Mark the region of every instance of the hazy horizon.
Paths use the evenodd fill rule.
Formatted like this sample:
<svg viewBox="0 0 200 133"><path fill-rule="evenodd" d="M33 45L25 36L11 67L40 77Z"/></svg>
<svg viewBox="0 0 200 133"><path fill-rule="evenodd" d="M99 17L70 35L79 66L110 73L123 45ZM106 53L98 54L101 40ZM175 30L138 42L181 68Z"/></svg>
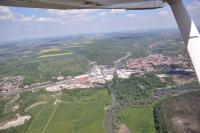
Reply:
<svg viewBox="0 0 200 133"><path fill-rule="evenodd" d="M27 41L31 41L40 40L49 39L62 38L76 36L81 36L94 35L92 36L99 35L111 34L120 33L145 33L143 34L150 32L155 32L170 31L172 32L177 31L179 34L179 30L176 28L163 28L161 29L155 29L139 30L132 30L128 31L130 30L113 31L98 32L82 33L66 34L61 35L49 36L34 37L30 38L24 38L5 40L4 41L0 40L0 45L6 43L16 42Z"/></svg>
<svg viewBox="0 0 200 133"><path fill-rule="evenodd" d="M12 7L0 6L0 31L1 41L8 41L26 39L42 38L58 36L72 35L81 34L102 33L130 31L145 31L159 29L163 29L174 28L178 29L173 15L168 5L162 8L151 10L133 10L113 9L93 9L71 10L60 10L46 9L28 8ZM188 10L194 21L198 25L200 25L200 1L196 0L183 0Z"/></svg>

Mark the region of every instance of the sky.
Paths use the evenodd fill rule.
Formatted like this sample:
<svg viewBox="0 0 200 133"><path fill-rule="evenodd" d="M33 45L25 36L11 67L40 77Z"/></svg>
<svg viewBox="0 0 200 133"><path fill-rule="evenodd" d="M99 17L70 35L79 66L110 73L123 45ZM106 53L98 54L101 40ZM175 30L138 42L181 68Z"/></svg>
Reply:
<svg viewBox="0 0 200 133"><path fill-rule="evenodd" d="M140 31L156 29L178 28L174 18L169 6L167 4L165 7L157 9L151 10L138 10L140 11L133 10L113 9L93 9L71 10L60 10L46 9L30 8L8 7L4 6L0 6L0 41L7 41L24 39L33 38L38 38L56 36L64 36L73 34L96 33L112 32L125 31ZM184 4L186 5L188 11L196 24L200 26L200 0L184 0Z"/></svg>

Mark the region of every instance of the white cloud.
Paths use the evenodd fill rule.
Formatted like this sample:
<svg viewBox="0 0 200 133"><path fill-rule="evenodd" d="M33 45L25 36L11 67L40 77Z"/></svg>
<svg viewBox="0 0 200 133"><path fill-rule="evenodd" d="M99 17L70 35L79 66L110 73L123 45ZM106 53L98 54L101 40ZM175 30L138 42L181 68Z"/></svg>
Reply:
<svg viewBox="0 0 200 133"><path fill-rule="evenodd" d="M37 22L46 23L52 20L51 18L40 17L35 20Z"/></svg>
<svg viewBox="0 0 200 133"><path fill-rule="evenodd" d="M9 7L1 6L0 7L0 20L13 20L11 21L15 20L15 16L13 12L11 11Z"/></svg>
<svg viewBox="0 0 200 133"><path fill-rule="evenodd" d="M10 9L8 7L4 6L0 6L0 11L5 12L10 12Z"/></svg>
<svg viewBox="0 0 200 133"><path fill-rule="evenodd" d="M195 1L186 8L190 11L199 10L200 10L200 1L196 1L198 0Z"/></svg>
<svg viewBox="0 0 200 133"><path fill-rule="evenodd" d="M126 10L124 9L111 9L113 10L99 12L98 15L103 17L113 15L121 14L126 13Z"/></svg>
<svg viewBox="0 0 200 133"><path fill-rule="evenodd" d="M195 1L191 3L187 6L188 11L192 18L195 22L196 23L200 24L200 1L198 0Z"/></svg>
<svg viewBox="0 0 200 133"><path fill-rule="evenodd" d="M77 24L77 23L81 24L80 23L88 22L94 19L96 17L92 14L95 13L101 10L91 9L85 9L69 10L58 10L50 9L47 11L51 14L49 15L53 17L56 19L60 19L61 24L66 24L72 22Z"/></svg>
<svg viewBox="0 0 200 133"><path fill-rule="evenodd" d="M169 15L168 11L164 10L157 13L159 14L157 15L161 16L165 16Z"/></svg>
<svg viewBox="0 0 200 133"><path fill-rule="evenodd" d="M19 18L18 16L20 22L24 22L24 23L28 22L32 22L36 17L35 15L29 16L25 16L21 14L19 14Z"/></svg>
<svg viewBox="0 0 200 133"><path fill-rule="evenodd" d="M52 18L48 17L39 17L35 15L29 16L25 16L21 14L17 14L16 17L17 18L16 21L22 22L26 24L37 23L46 23L59 21L59 19Z"/></svg>
<svg viewBox="0 0 200 133"><path fill-rule="evenodd" d="M126 12L126 10L124 9L113 9L109 12L112 14L121 14Z"/></svg>
<svg viewBox="0 0 200 133"><path fill-rule="evenodd" d="M59 21L59 19L57 19L46 17L39 17L35 19L35 22L43 23L54 22Z"/></svg>
<svg viewBox="0 0 200 133"><path fill-rule="evenodd" d="M0 7L0 20L9 21L21 22L26 24L37 23L45 23L58 21L58 19L56 19L48 17L41 17L34 15L30 16L26 16L20 13L16 13L12 11L9 7L1 6Z"/></svg>
<svg viewBox="0 0 200 133"><path fill-rule="evenodd" d="M153 25L157 26L159 24L161 28L164 24L167 25L172 26L176 25L174 18L170 9L168 5L164 8L150 11L141 11L141 15L139 12L127 11L123 9L114 9L110 10L96 9L90 9L68 10L56 10L50 9L45 11L40 9L32 9L35 10L39 10L36 12L45 12L44 15L26 15L22 13L20 13L14 12L14 10L8 7L6 7L0 6L0 20L4 21L8 21L19 22L26 24L42 24L46 23L53 24L66 24L66 26L77 26L77 24L81 24L83 28L86 25L94 25L98 23L98 27L103 21L103 23L107 22L112 23L118 23L114 21L117 20L122 21L125 23L129 21L129 20L136 25L144 25L147 27ZM190 12L196 16L200 13L200 0L196 0L196 1L186 4L189 11ZM133 18L135 19L130 19Z"/></svg>
<svg viewBox="0 0 200 133"><path fill-rule="evenodd" d="M137 16L134 14L127 14L126 17L131 18L135 18Z"/></svg>
<svg viewBox="0 0 200 133"><path fill-rule="evenodd" d="M110 14L107 12L101 12L97 14L100 16L108 16Z"/></svg>
<svg viewBox="0 0 200 133"><path fill-rule="evenodd" d="M50 9L48 10L50 14L51 13L52 13L58 16L66 16L71 15L84 14L88 14L98 11L95 9L81 9L67 10L60 10Z"/></svg>

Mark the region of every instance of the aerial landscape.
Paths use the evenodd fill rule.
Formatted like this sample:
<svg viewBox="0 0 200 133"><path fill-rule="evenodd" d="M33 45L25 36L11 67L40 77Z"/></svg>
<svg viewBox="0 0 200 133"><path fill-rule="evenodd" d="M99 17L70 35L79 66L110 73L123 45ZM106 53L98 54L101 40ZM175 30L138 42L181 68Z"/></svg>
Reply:
<svg viewBox="0 0 200 133"><path fill-rule="evenodd" d="M92 34L85 34L56 37L4 42L0 42L0 133L104 133L196 133L200 132L199 119L200 104L199 106L200 95L199 84L193 67L187 52L185 51L183 42L179 35L177 30L172 29L168 30L154 30L146 32L119 32Z"/></svg>

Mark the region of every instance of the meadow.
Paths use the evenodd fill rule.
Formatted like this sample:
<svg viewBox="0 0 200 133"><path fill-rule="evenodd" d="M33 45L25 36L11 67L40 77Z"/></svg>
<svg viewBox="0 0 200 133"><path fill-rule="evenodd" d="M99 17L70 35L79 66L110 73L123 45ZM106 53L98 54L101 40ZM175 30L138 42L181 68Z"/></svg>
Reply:
<svg viewBox="0 0 200 133"><path fill-rule="evenodd" d="M20 108L17 112L24 114L28 114L32 116L31 120L25 124L21 126L3 131L0 131L0 133L13 133L11 132L20 133L78 133L105 133L104 126L103 128L104 114L105 112L104 107L110 103L111 98L106 89L99 88L97 89L75 90L67 91L63 91L59 93L51 93L44 91L34 92L26 92L21 94L20 98L16 102L20 104ZM25 111L26 109L35 103L39 102L43 102L46 101L46 103L40 105L34 106ZM58 98L61 101L57 101ZM78 100L76 99L78 96Z"/></svg>
<svg viewBox="0 0 200 133"><path fill-rule="evenodd" d="M62 49L56 48L51 48L49 49L45 49L40 51L39 54L44 54L49 52L60 51Z"/></svg>
<svg viewBox="0 0 200 133"><path fill-rule="evenodd" d="M56 54L45 54L38 57L40 58L44 58L53 57L64 56L74 54L72 53L58 53Z"/></svg>

